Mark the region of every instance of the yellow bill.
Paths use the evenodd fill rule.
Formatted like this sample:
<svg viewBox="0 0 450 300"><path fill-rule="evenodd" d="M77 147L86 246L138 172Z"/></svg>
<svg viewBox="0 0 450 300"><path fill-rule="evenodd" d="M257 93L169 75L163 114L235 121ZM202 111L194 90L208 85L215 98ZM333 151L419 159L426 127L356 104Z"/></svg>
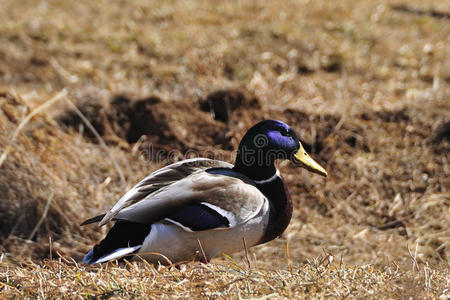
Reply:
<svg viewBox="0 0 450 300"><path fill-rule="evenodd" d="M299 143L300 147L296 154L294 156L296 162L300 162L301 163L303 167L312 172L316 173L325 177L327 177L327 173L325 169L312 159L306 152L303 147L301 143Z"/></svg>

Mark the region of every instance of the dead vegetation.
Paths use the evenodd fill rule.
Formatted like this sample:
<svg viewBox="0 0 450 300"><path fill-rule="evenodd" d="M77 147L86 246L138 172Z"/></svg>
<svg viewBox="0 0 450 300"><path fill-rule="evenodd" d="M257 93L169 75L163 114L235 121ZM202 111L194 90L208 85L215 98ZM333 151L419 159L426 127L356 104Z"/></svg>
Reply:
<svg viewBox="0 0 450 300"><path fill-rule="evenodd" d="M292 297L349 296L357 298L374 292L379 298L437 297L448 294L448 267L450 251L449 88L449 27L446 1L412 2L391 6L385 1L354 1L256 2L204 2L142 3L138 1L81 3L46 1L37 4L26 1L0 1L0 156L0 233L2 253L0 285L5 296L36 297L79 295L83 296L120 297L183 297L191 294L206 297ZM234 255L235 264L223 259L210 266L192 265L184 269L156 268L141 264L93 268L41 258L72 258L76 262L104 233L104 229L79 227L80 222L109 208L127 189L150 172L170 162L193 154L231 161L238 143L247 128L265 117L284 120L300 134L307 149L330 172L327 181L282 163L278 166L288 182L295 205L294 218L283 237L251 250L252 269L243 268L244 253ZM325 248L327 260L313 259L322 255ZM49 107L36 111L51 98ZM327 265L328 254L336 260ZM285 249L288 244L290 256L287 261ZM60 99L52 98L63 90Z"/></svg>
<svg viewBox="0 0 450 300"><path fill-rule="evenodd" d="M95 267L82 265L66 260L47 260L38 264L31 262L22 262L19 268L3 268L0 272L1 297L18 296L22 298L82 298L94 299L153 298L184 299L191 297L220 299L263 298L288 299L321 298L325 297L358 299L367 297L380 299L385 298L406 299L410 297L424 299L446 299L449 295L448 290L441 289L448 284L448 274L425 265L419 270L401 270L394 265L377 269L370 265L347 265L337 261L333 262L332 257L326 255L309 261L301 265L293 265L289 270L261 269L239 264L232 260L206 265L194 263L177 267L164 267L135 262L120 266L111 264Z"/></svg>

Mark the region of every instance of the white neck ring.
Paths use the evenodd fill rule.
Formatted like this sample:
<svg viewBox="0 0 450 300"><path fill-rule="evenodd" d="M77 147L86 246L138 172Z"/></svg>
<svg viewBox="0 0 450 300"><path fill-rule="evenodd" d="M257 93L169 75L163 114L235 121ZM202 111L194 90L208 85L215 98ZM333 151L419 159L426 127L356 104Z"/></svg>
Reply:
<svg viewBox="0 0 450 300"><path fill-rule="evenodd" d="M264 184L272 181L280 177L280 173L278 169L277 168L275 174L267 179L263 180L255 180L253 181L257 184Z"/></svg>

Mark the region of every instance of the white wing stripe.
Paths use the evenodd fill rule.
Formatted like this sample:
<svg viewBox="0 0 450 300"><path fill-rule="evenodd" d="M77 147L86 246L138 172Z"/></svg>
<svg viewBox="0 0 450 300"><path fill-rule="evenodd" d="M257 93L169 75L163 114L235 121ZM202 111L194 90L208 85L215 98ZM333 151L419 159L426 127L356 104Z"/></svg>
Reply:
<svg viewBox="0 0 450 300"><path fill-rule="evenodd" d="M185 226L180 223L169 218L165 218L164 220L169 222L179 227L188 232L194 232L194 231L190 229L191 228Z"/></svg>
<svg viewBox="0 0 450 300"><path fill-rule="evenodd" d="M206 206L215 211L219 214L226 218L229 222L229 227L234 227L236 224L236 217L230 212L210 203L205 202L201 202L201 204Z"/></svg>

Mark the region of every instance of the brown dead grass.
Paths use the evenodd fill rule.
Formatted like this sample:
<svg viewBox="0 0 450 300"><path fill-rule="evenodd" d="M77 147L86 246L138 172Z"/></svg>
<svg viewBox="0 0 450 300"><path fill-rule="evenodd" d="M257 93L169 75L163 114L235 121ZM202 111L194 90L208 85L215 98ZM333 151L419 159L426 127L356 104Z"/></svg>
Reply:
<svg viewBox="0 0 450 300"><path fill-rule="evenodd" d="M367 294L377 298L438 297L448 292L448 268L450 253L449 84L450 78L448 5L446 1L408 1L408 10L388 1L305 1L263 2L177 1L165 2L117 1L73 2L0 1L0 154L9 151L0 167L0 240L3 254L0 283L4 296L37 297L69 297L97 295L123 297L151 295L155 297L258 297L264 295L276 297L360 297ZM253 123L264 118L279 118L294 127L316 159L326 166L330 176L325 180L284 163L278 165L288 182L295 205L294 218L283 237L251 250L252 270L239 266L246 260L243 253L233 256L240 268L222 259L209 266L190 265L184 270L162 268L158 271L144 264L93 268L41 258L70 257L77 261L106 231L77 225L86 218L106 210L130 187L147 174L190 150L231 161L240 138ZM63 89L100 134L106 149L64 99L31 119L12 142L14 132L29 113ZM214 121L205 100L228 104L226 112L212 105L212 114L228 118ZM319 258L324 250L336 260L329 266ZM293 271L288 273L285 246L289 246ZM155 157L153 150L163 155Z"/></svg>
<svg viewBox="0 0 450 300"><path fill-rule="evenodd" d="M136 262L120 265L108 263L99 267L80 265L74 262L59 260L44 261L38 264L31 262L22 262L18 265L4 262L0 272L0 284L2 288L0 294L3 298L18 296L22 298L87 298L91 299L154 298L184 299L189 297L221 299L263 298L288 299L320 298L359 299L367 297L374 299L392 298L397 299L409 299L409 297L424 299L446 299L450 291L441 289L448 284L448 271L424 266L416 270L402 270L396 265L386 266L382 269L377 269L370 265L348 265L333 261L331 256L325 255L301 265L294 265L288 270L268 270L241 265L232 260L205 265L194 263L177 267L165 267Z"/></svg>

